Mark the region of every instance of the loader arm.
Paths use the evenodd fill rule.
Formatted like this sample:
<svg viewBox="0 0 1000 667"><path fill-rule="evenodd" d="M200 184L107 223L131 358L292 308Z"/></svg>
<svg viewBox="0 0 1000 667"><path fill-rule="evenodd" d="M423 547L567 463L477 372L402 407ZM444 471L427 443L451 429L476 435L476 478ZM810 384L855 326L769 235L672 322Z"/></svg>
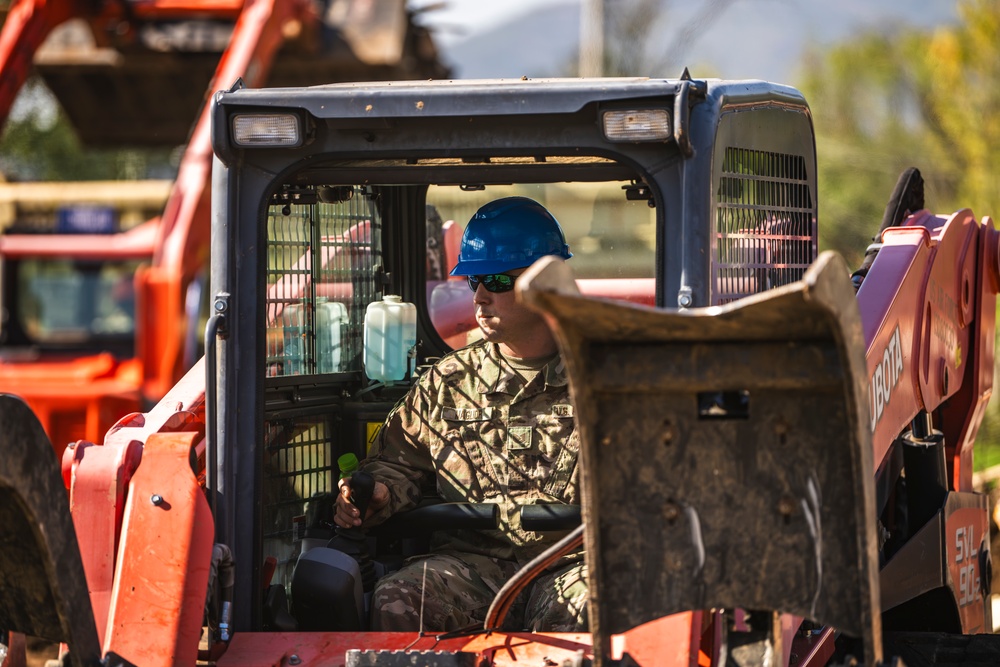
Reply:
<svg viewBox="0 0 1000 667"><path fill-rule="evenodd" d="M199 434L192 446L198 469L203 470L205 458L204 428L204 368L198 362L150 412L125 414L110 430L102 443L77 442L65 452L62 461L63 479L68 489L76 533L98 633L103 642L107 635L109 612L115 604L114 588L119 566L120 540L125 528L128 501L132 482L143 460L145 444L152 438L168 438L187 433ZM154 582L161 576L174 583L184 566L145 573L145 581ZM189 458L185 453L182 464L189 465ZM151 463L146 468L147 475L155 464ZM184 477L171 484L184 484ZM145 508L140 504L133 512Z"/></svg>
<svg viewBox="0 0 1000 667"><path fill-rule="evenodd" d="M199 365L194 378L182 382L150 413L124 416L103 446L80 441L65 451L62 477L51 444L31 410L19 398L0 394L0 431L4 455L0 461L0 506L5 547L0 559L0 628L67 644L72 665L96 665L109 652L125 659L121 664L161 665L193 664L197 657L215 526L196 469L204 467L203 384Z"/></svg>
<svg viewBox="0 0 1000 667"><path fill-rule="evenodd" d="M867 350L870 397L870 414L875 466L882 465L893 441L921 412L939 412L934 424L944 432L950 457L950 488L965 491L972 490L972 444L992 389L996 297L1000 283L998 235L989 217L978 223L969 210L963 210L944 218L922 210L908 217L902 225L884 230L878 254L858 292Z"/></svg>
<svg viewBox="0 0 1000 667"><path fill-rule="evenodd" d="M990 522L986 495L975 493L972 484L974 440L992 392L996 307L1000 273L998 269L998 234L989 217L978 222L968 209L938 217L922 209L906 217L900 225L885 229L874 249L878 251L857 293L866 342L869 409L882 569L882 606L889 629L917 628L971 634L992 629L990 595Z"/></svg>

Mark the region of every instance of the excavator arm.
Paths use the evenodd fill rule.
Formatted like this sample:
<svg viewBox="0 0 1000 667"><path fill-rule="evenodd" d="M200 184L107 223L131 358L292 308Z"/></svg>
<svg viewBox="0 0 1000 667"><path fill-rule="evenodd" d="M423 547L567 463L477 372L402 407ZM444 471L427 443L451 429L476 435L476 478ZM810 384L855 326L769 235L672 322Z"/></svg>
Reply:
<svg viewBox="0 0 1000 667"><path fill-rule="evenodd" d="M135 326L134 359L124 359L114 377L118 384L90 382L85 390L56 385L31 363L3 363L3 389L21 394L33 407L60 452L68 441L81 438L97 443L117 416L155 404L199 357L198 310L204 300L194 286L207 291L210 215L208 186L212 160L208 110L212 91L242 80L246 85L262 87L282 45L293 38L299 55L319 46L315 38L322 21L312 4L303 0L214 0L210 2L181 2L158 0L95 3L64 0L23 0L13 4L0 36L0 123L32 67L32 57L52 30L69 19L84 19L99 46L107 41L106 26L115 25L134 30L142 20L208 19L233 22L232 34L203 95L201 112L191 133L162 214L142 228L149 232L143 252L134 258L145 261L134 278ZM47 235L41 244L37 235L6 236L5 250L24 248L21 256L105 260L113 256L108 250L137 235L126 231L115 235ZM86 414L85 428L70 422L67 413L78 410ZM98 358L106 366L118 368L108 353Z"/></svg>
<svg viewBox="0 0 1000 667"><path fill-rule="evenodd" d="M165 394L194 358L193 352L184 349L185 340L176 332L186 330L184 296L199 270L207 265L209 248L210 178L213 153L210 134L210 97L198 119L181 162L177 177L161 219L152 265L139 276L138 285L140 307L138 345L140 357L149 360L144 369L143 394L147 399L155 399ZM240 81L251 88L263 85L276 54L288 36L298 36L305 30L313 29L319 20L310 4L301 0L258 0L246 3L237 20L233 35L221 58L209 90L230 87Z"/></svg>
<svg viewBox="0 0 1000 667"><path fill-rule="evenodd" d="M130 20L183 19L201 18L235 20L249 7L256 7L258 15L272 12L276 3L256 3L243 0L222 0L177 2L172 0L144 0L140 2L129 2L118 0L95 2L88 0L17 0L12 3L0 32L0 96L0 127L5 122L17 95L32 71L35 54L53 30L70 19L81 18L94 26L93 37L100 46L108 42L101 29L107 25L118 25L123 31L129 29ZM277 3L291 9L289 13L302 18L302 12L312 11L310 6L301 2ZM265 71L273 52L266 53L268 45L264 42L260 56ZM245 38L244 44L235 51L248 47Z"/></svg>

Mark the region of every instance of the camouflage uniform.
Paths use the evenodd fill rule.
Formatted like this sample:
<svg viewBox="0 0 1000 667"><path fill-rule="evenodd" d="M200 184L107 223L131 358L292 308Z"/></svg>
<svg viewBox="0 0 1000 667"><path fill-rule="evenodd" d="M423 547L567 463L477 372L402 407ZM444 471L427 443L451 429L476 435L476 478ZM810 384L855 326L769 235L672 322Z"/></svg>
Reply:
<svg viewBox="0 0 1000 667"><path fill-rule="evenodd" d="M425 493L435 493L446 501L493 503L499 505L500 528L487 531L442 531L432 536L432 555L416 557L378 582L373 601L373 630L416 630L422 604L424 630L451 630L482 621L497 590L523 565L566 534L528 531L520 528L519 506L534 503L579 503L578 444L564 366L555 356L528 383L500 353L497 344L481 341L445 356L424 375L390 415L370 457L361 466L389 487L390 503L365 522L373 526L393 514L414 507ZM531 629L557 631L586 629L586 576L581 554L575 554L556 564L529 589L517 608L508 618Z"/></svg>

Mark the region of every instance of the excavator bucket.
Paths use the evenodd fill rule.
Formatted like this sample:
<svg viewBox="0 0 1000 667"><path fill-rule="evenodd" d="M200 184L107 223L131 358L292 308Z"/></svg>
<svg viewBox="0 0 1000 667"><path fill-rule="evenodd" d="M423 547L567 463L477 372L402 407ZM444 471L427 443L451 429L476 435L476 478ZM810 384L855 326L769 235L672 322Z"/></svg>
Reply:
<svg viewBox="0 0 1000 667"><path fill-rule="evenodd" d="M100 663L101 651L83 567L67 496L54 450L36 417L21 399L0 393L0 504L0 628L69 644L72 665L95 665Z"/></svg>
<svg viewBox="0 0 1000 667"><path fill-rule="evenodd" d="M551 257L536 263L518 283L519 298L544 314L556 336L568 370L581 445L585 539L591 598L590 616L596 663L609 656L611 635L686 609L741 609L788 613L831 626L863 642L865 665L882 660L871 440L862 328L847 266L837 254L822 254L798 282L719 307L665 310L581 297L573 284L570 265Z"/></svg>

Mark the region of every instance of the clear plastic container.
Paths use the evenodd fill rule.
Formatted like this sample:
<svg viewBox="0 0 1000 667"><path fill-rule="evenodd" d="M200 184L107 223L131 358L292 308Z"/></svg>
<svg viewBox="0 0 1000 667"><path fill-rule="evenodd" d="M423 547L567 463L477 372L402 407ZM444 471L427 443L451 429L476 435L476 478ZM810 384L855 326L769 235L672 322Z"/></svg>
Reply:
<svg viewBox="0 0 1000 667"><path fill-rule="evenodd" d="M316 360L318 373L334 373L342 370L342 331L348 319L347 308L343 303L336 301L328 301L326 297L317 297L316 317L317 321L316 332Z"/></svg>
<svg viewBox="0 0 1000 667"><path fill-rule="evenodd" d="M282 376L300 375L304 373L307 347L306 338L308 331L306 325L306 315L302 303L287 304L282 313L283 325Z"/></svg>
<svg viewBox="0 0 1000 667"><path fill-rule="evenodd" d="M333 373L341 370L342 354L342 332L348 316L346 306L338 301L330 301L325 297L317 297L315 312L315 348L314 353L315 373ZM284 328L284 344L283 355L285 365L283 375L299 375L310 372L310 367L307 363L309 355L307 339L309 332L306 307L302 304L289 304L283 312Z"/></svg>
<svg viewBox="0 0 1000 667"><path fill-rule="evenodd" d="M366 376L371 379L383 382L390 382L402 380L414 371L415 363L416 328L416 307L412 304L404 302L399 295L386 295L381 302L370 303L366 310L364 330L364 363Z"/></svg>

